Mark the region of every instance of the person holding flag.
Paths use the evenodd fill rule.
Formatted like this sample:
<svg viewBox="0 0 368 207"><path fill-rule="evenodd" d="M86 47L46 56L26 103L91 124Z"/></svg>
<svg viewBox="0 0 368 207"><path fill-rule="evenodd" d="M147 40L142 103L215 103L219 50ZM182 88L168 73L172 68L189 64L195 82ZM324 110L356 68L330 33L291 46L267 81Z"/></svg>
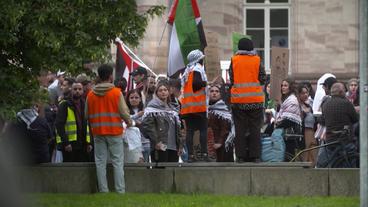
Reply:
<svg viewBox="0 0 368 207"><path fill-rule="evenodd" d="M185 122L186 126L186 145L187 143L189 157L188 162L192 162L195 161L193 146L193 138L195 129L200 131L200 148L201 154L200 158L208 162L207 145L207 105L208 105L206 88L207 84L207 77L205 72L203 63L205 55L201 51L197 49L190 52L187 58L189 63L186 68L182 78L183 97L181 101L182 105L181 108L180 113Z"/></svg>

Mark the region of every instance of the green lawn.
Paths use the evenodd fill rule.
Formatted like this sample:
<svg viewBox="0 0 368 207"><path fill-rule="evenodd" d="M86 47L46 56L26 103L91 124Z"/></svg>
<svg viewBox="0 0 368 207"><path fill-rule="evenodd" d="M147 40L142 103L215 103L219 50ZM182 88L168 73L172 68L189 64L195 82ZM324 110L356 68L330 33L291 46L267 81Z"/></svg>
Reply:
<svg viewBox="0 0 368 207"><path fill-rule="evenodd" d="M200 206L209 206L218 207L222 206L249 207L309 207L345 207L350 206L354 207L359 206L359 197L274 197L240 196L224 196L196 194L191 195L177 194L136 194L130 193L123 195L112 193L106 194L35 194L28 197L33 206L42 207L116 207L120 206L129 207L150 207L161 206L165 207L184 206L191 206L195 207Z"/></svg>

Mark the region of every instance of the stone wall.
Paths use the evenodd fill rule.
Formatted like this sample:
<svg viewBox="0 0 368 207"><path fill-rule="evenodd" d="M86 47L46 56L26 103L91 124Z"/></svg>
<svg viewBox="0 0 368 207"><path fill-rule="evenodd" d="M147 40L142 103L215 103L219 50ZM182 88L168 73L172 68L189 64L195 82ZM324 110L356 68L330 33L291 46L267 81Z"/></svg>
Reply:
<svg viewBox="0 0 368 207"><path fill-rule="evenodd" d="M322 73L331 72L336 74L339 79L348 79L351 77L357 77L358 73L359 59L359 26L358 9L359 1L353 0L291 0L290 19L291 57L291 75L297 79L317 79ZM219 69L219 60L229 60L232 54L231 37L231 33L236 32L243 33L244 17L243 18L244 0L238 0L224 1L222 0L197 0L199 5L205 31L207 36L208 47L206 50L207 56L208 71L211 80L216 74L220 74ZM167 12L161 17L153 19L149 24L145 37L139 46L136 51L145 63L152 68L157 73L166 73L167 68L168 42L168 28L165 32L160 46L158 46L168 13L169 7ZM140 9L145 9L152 5L162 4L168 6L171 0L137 0ZM156 58L155 66L153 65Z"/></svg>
<svg viewBox="0 0 368 207"><path fill-rule="evenodd" d="M172 193L199 193L241 195L274 196L359 196L359 169L318 169L304 168L300 165L296 165L292 163L252 163L248 164L220 163L205 163L201 165L197 163L190 165L185 165L185 163L180 167L174 163L166 166L162 165L158 168L153 168L143 165L131 165L125 168L126 192L143 193L159 193L163 192ZM96 170L93 163L67 163L58 165L46 164L33 167L22 168L18 181L23 191L28 192L63 193L93 193L97 192ZM111 164L108 168L108 178L110 190L113 190L112 171Z"/></svg>
<svg viewBox="0 0 368 207"><path fill-rule="evenodd" d="M292 0L291 27L291 36L292 40L291 49L291 66L293 76L301 78L309 78L318 77L322 74L328 72L334 73L339 78L357 77L359 64L359 26L359 22L358 9L359 1L353 0L320 0L316 1L304 0Z"/></svg>

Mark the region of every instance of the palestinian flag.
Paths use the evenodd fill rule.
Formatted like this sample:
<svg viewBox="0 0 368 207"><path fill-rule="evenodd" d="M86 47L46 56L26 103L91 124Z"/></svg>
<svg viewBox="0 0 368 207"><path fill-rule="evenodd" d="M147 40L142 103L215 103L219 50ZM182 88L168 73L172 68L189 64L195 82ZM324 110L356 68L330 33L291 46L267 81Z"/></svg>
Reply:
<svg viewBox="0 0 368 207"><path fill-rule="evenodd" d="M119 38L116 38L115 43L117 47L116 58L115 79L120 79L120 81L123 77L127 82L126 92L133 89L134 87L133 81L131 77L130 73L139 67L142 67L147 69L147 66L138 58L137 57Z"/></svg>
<svg viewBox="0 0 368 207"><path fill-rule="evenodd" d="M174 0L169 14L168 20L168 24L172 27L169 46L168 69L168 77L176 76L184 69L187 64L187 56L190 51L197 49L204 51L204 49L207 45L200 15L198 5L196 0Z"/></svg>

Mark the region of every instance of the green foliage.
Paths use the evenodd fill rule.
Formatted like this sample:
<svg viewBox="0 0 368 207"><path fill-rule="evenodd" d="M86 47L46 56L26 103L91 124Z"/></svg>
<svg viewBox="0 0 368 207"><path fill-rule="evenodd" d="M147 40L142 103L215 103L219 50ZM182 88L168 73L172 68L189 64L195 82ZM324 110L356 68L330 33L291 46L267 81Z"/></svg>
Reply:
<svg viewBox="0 0 368 207"><path fill-rule="evenodd" d="M155 15L161 15L166 7L160 6L155 6L142 13L138 12L135 0L32 0L10 0L0 2L0 49L0 65L1 69L0 82L0 118L6 118L13 117L15 111L19 110L24 104L29 104L34 97L39 94L36 78L41 70L57 71L59 69L75 74L81 71L83 61L104 62L110 59L108 51L111 43L116 37L120 37L123 41L133 46L137 45L144 34L149 18Z"/></svg>
<svg viewBox="0 0 368 207"><path fill-rule="evenodd" d="M176 206L180 207L187 206L199 206L220 207L224 206L229 207L233 206L242 207L264 207L268 206L277 207L327 207L331 206L338 207L342 207L359 206L359 197L297 197L293 196L287 197L275 197L253 196L235 196L213 195L207 195L195 194L191 195L175 194L134 194L130 193L125 195L121 195L113 193L108 194L41 194L31 196L30 199L35 206L72 207L80 207L85 206L92 207L103 206L116 207L120 206L129 207L145 206L150 207L171 207Z"/></svg>

